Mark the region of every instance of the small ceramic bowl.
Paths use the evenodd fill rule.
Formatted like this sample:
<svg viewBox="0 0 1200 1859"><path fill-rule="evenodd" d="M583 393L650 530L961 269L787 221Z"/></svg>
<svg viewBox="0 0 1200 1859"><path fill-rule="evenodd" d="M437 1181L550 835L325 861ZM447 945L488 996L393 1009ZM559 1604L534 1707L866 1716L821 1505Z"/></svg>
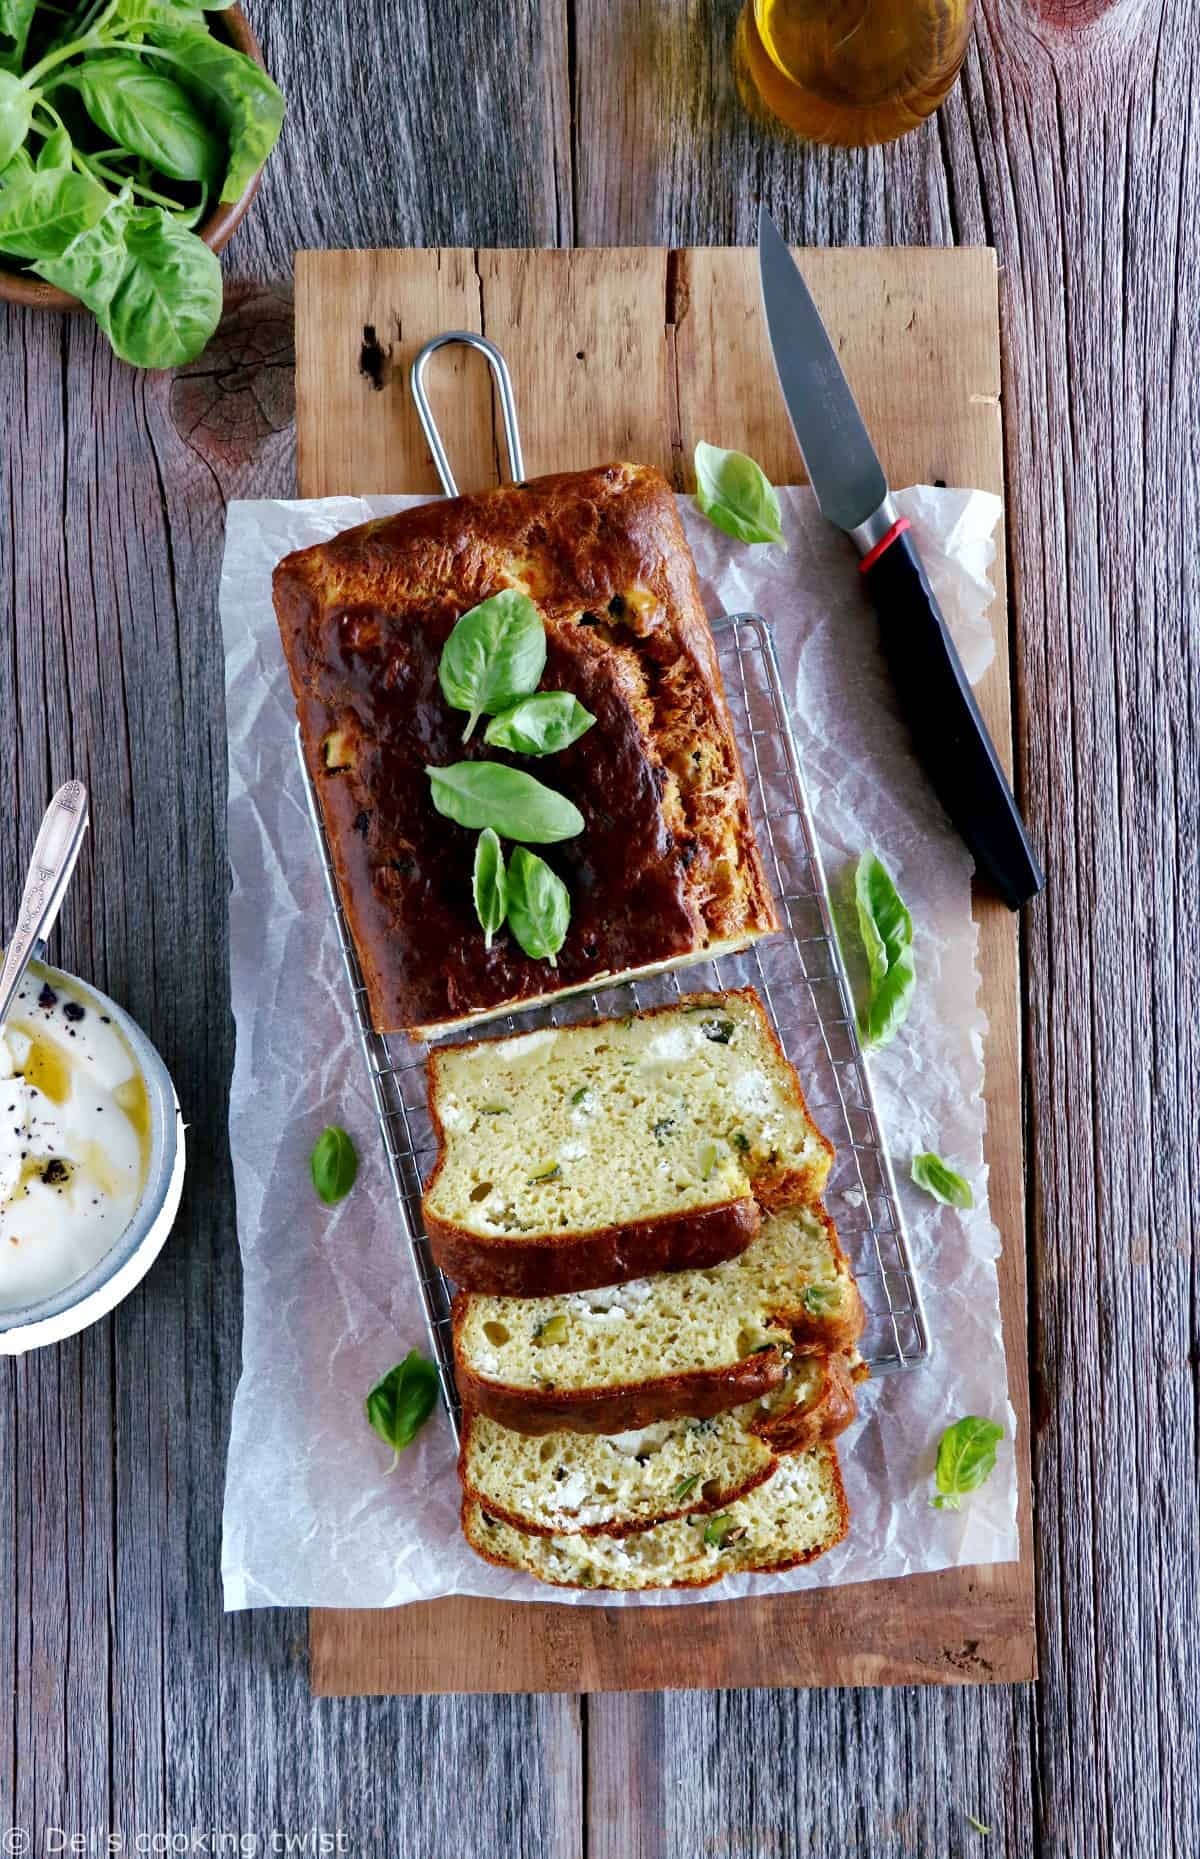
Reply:
<svg viewBox="0 0 1200 1859"><path fill-rule="evenodd" d="M142 1196L131 1222L106 1254L83 1276L53 1295L26 1306L0 1310L0 1355L17 1355L76 1334L109 1313L141 1281L160 1252L175 1220L182 1192L185 1158L183 1125L173 1083L163 1061L142 1030L121 1007L91 985L40 963L30 971L94 1001L113 1021L126 1040L145 1081L150 1117L150 1153Z"/></svg>
<svg viewBox="0 0 1200 1859"><path fill-rule="evenodd" d="M60 311L78 311L83 307L74 296L30 274L6 269L7 261L0 256L0 299L32 308ZM263 173L260 167L237 202L218 202L214 210L198 229L199 235L214 252L220 252L243 219L258 188ZM208 15L210 25L237 49L253 59L261 68L266 69L260 46L240 5L235 4L224 11Z"/></svg>

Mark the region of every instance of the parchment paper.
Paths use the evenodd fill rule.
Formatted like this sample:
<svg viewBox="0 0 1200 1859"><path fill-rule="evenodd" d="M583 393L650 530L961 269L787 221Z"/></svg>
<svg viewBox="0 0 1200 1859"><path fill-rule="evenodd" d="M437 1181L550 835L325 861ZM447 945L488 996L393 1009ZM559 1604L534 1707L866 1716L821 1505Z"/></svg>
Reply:
<svg viewBox="0 0 1200 1859"><path fill-rule="evenodd" d="M232 994L237 1040L229 1119L245 1287L243 1368L234 1408L224 1516L223 1575L227 1609L274 1605L387 1606L456 1592L581 1605L673 1605L1017 1558L1016 1484L994 1261L1000 1244L987 1210L976 935L969 907L970 862L912 758L847 545L822 519L808 490L781 492L789 551L731 543L680 500L711 613L756 608L773 620L830 882L836 896L862 847L875 847L891 868L916 923L918 988L907 1026L871 1063L935 1343L930 1362L863 1387L860 1420L840 1444L853 1521L848 1542L807 1568L769 1579L740 1576L698 1593L627 1597L560 1590L486 1566L468 1550L458 1530L459 1492L449 1425L440 1411L396 1466L362 1418L366 1390L412 1346L427 1347L421 1308L381 1149L295 757L293 705L270 600L270 572L281 555L416 497L231 504L221 591L227 682ZM999 500L987 493L918 487L899 494L972 679L980 675L993 653L987 611ZM994 1476L957 1514L930 1508L935 1447L944 1425L968 1412L996 1418L1007 1430ZM320 1207L309 1184L308 1152L328 1121L351 1131L363 1160L357 1187L334 1212ZM965 1215L937 1205L907 1179L913 1152L934 1148L973 1182L977 1207Z"/></svg>

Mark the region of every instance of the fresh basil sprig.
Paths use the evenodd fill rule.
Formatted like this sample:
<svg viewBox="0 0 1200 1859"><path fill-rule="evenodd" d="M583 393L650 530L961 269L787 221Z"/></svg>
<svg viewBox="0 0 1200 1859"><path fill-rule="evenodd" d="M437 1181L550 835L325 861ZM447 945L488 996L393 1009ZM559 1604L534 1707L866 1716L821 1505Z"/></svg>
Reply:
<svg viewBox="0 0 1200 1859"><path fill-rule="evenodd" d="M437 1371L434 1364L414 1349L370 1390L365 1403L366 1418L381 1440L394 1450L393 1467L400 1452L407 1448L428 1419L437 1401L438 1387Z"/></svg>
<svg viewBox="0 0 1200 1859"><path fill-rule="evenodd" d="M14 73L19 72L24 59L26 43L32 22L36 0L2 0L0 7L0 70Z"/></svg>
<svg viewBox="0 0 1200 1859"><path fill-rule="evenodd" d="M42 149L37 168L5 175L0 193L0 251L30 261L60 256L71 241L101 220L114 202L107 189L88 176L72 172L67 168L42 166L42 159L49 150L51 160L58 157L49 140Z"/></svg>
<svg viewBox="0 0 1200 1859"><path fill-rule="evenodd" d="M46 138L38 154L35 166L38 171L70 170L72 163L72 151L70 137L65 128L54 129Z"/></svg>
<svg viewBox="0 0 1200 1859"><path fill-rule="evenodd" d="M965 1416L945 1430L939 1443L935 1471L937 1494L930 1501L938 1509L960 1509L962 1496L975 1490L988 1478L995 1467L998 1443L1004 1436L1003 1428L990 1420L976 1416Z"/></svg>
<svg viewBox="0 0 1200 1859"><path fill-rule="evenodd" d="M140 17L145 56L167 62L172 73L222 132L228 148L228 164L219 198L225 202L237 202L272 150L281 131L285 101L271 78L255 62L198 25L186 6L177 7L168 0L119 0L136 28ZM207 10L223 10L224 0L208 0Z"/></svg>
<svg viewBox="0 0 1200 1859"><path fill-rule="evenodd" d="M356 1178L358 1167L358 1157L353 1142L345 1130L337 1126L327 1126L314 1144L310 1159L311 1178L318 1197L327 1206L334 1206L348 1194Z"/></svg>
<svg viewBox="0 0 1200 1859"><path fill-rule="evenodd" d="M933 1152L926 1152L912 1157L911 1177L915 1184L944 1204L965 1210L974 1207L974 1198L970 1183Z"/></svg>
<svg viewBox="0 0 1200 1859"><path fill-rule="evenodd" d="M29 133L33 121L34 98L17 77L7 72L0 72L0 169L5 168L21 148Z"/></svg>
<svg viewBox="0 0 1200 1859"><path fill-rule="evenodd" d="M736 539L750 543L777 543L785 547L778 494L756 462L745 454L719 448L700 440L695 447L694 463L697 483L696 502L699 509L715 526Z"/></svg>
<svg viewBox="0 0 1200 1859"><path fill-rule="evenodd" d="M882 1045L891 1039L907 1017L915 986L912 919L897 890L892 877L876 854L869 851L862 853L856 869L855 887L858 921L869 969L869 998L865 1010L860 1013L860 1031L865 1045Z"/></svg>
<svg viewBox="0 0 1200 1859"><path fill-rule="evenodd" d="M437 812L465 827L480 830L490 827L501 837L523 843L550 844L574 837L583 831L584 817L571 802L523 771L494 761L468 761L441 767L427 766L433 802Z"/></svg>
<svg viewBox="0 0 1200 1859"><path fill-rule="evenodd" d="M148 161L163 174L180 181L210 181L222 178L225 155L224 140L208 123L183 86L161 69L154 69L133 53L111 53L86 60L70 77L90 118L109 140Z"/></svg>
<svg viewBox="0 0 1200 1859"><path fill-rule="evenodd" d="M593 725L596 719L571 693L560 691L533 693L492 718L485 731L484 740L489 745L532 756L544 756L559 752L584 735Z"/></svg>
<svg viewBox="0 0 1200 1859"><path fill-rule="evenodd" d="M217 200L238 201L278 139L285 106L278 88L251 58L209 32L204 12L222 10L229 0L99 0L70 9L36 0L0 0L0 253L30 266L36 275L78 297L92 311L118 355L137 366L170 367L195 359L213 333L223 305L219 264L195 230Z"/></svg>
<svg viewBox="0 0 1200 1859"><path fill-rule="evenodd" d="M498 835L489 827L482 832L476 846L473 871L473 898L477 917L485 933L485 948L491 950L494 935L503 925L507 911L507 880L503 853Z"/></svg>
<svg viewBox="0 0 1200 1859"><path fill-rule="evenodd" d="M566 886L542 859L519 846L513 852L508 872L507 895L509 928L523 951L533 959L544 959L556 968L556 955L564 942L570 919L570 897Z"/></svg>
<svg viewBox="0 0 1200 1859"><path fill-rule="evenodd" d="M135 207L125 194L57 258L42 258L32 266L38 275L80 298L92 311L119 356L139 367L180 366L204 349L222 313L222 278L215 254L176 219L154 208Z"/></svg>
<svg viewBox="0 0 1200 1859"><path fill-rule="evenodd" d="M469 740L481 714L494 715L535 690L544 668L546 656L545 627L531 598L516 589L505 589L461 615L447 639L439 663L439 680L444 697L451 707L469 712L462 740Z"/></svg>

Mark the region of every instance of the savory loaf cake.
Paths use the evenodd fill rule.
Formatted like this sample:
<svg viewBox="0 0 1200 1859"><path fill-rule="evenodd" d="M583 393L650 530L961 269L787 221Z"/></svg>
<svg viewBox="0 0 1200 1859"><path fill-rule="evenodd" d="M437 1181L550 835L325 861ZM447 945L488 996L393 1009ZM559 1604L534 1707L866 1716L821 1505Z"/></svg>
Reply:
<svg viewBox="0 0 1200 1859"><path fill-rule="evenodd" d="M772 1477L781 1457L836 1437L855 1416L855 1397L846 1359L815 1353L796 1357L778 1388L760 1399L709 1419L678 1418L611 1436L561 1431L536 1438L507 1429L487 1417L468 1411L464 1416L459 1465L464 1491L490 1515L532 1534L628 1535L674 1517L718 1511Z"/></svg>
<svg viewBox="0 0 1200 1859"><path fill-rule="evenodd" d="M844 1539L848 1528L848 1509L835 1448L827 1443L781 1461L769 1480L717 1513L679 1517L630 1536L532 1534L515 1529L468 1496L463 1503L463 1531L470 1545L488 1562L524 1571L551 1585L626 1590L706 1585L732 1574L777 1572L812 1560Z"/></svg>
<svg viewBox="0 0 1200 1859"><path fill-rule="evenodd" d="M736 1258L703 1270L667 1273L601 1289L533 1300L459 1293L453 1311L457 1382L465 1404L520 1432L545 1435L562 1428L592 1433L617 1433L683 1414L707 1418L779 1388L796 1349L852 1350L864 1326L861 1300L831 1220L822 1207L778 1209L766 1217L758 1237Z"/></svg>
<svg viewBox="0 0 1200 1859"><path fill-rule="evenodd" d="M319 794L340 891L360 960L375 1028L434 1037L510 1007L739 948L778 927L748 811L747 796L710 632L671 491L658 472L634 464L616 464L421 506L287 556L275 570L274 596L308 767ZM578 809L583 829L551 847L548 862L570 894L571 918L554 966L525 954L512 935L499 933L487 945L472 899L475 830L445 817L433 806L428 770L478 758L532 773ZM506 589L529 596L545 628L543 691L569 693L595 722L558 753L530 757L484 744L482 729L464 741L464 712L449 707L438 673L443 650L457 620Z"/></svg>
<svg viewBox="0 0 1200 1859"><path fill-rule="evenodd" d="M815 1200L824 1186L834 1153L809 1116L800 1084L753 989L699 994L623 1019L590 1022L433 1050L428 1063L428 1100L440 1150L421 1205L437 1262L466 1290L539 1298L644 1277L650 1272L710 1266L746 1248L759 1228L761 1206Z"/></svg>

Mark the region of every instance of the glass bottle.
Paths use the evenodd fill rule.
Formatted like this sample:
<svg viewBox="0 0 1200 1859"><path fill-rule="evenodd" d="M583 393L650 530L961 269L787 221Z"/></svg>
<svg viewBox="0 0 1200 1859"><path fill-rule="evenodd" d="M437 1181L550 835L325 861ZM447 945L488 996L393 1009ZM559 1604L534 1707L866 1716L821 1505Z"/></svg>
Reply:
<svg viewBox="0 0 1200 1859"><path fill-rule="evenodd" d="M860 146L896 140L939 107L953 85L967 51L975 14L975 0L748 0L738 24L735 57L740 89L750 109L765 107L808 141L846 146Z"/></svg>

